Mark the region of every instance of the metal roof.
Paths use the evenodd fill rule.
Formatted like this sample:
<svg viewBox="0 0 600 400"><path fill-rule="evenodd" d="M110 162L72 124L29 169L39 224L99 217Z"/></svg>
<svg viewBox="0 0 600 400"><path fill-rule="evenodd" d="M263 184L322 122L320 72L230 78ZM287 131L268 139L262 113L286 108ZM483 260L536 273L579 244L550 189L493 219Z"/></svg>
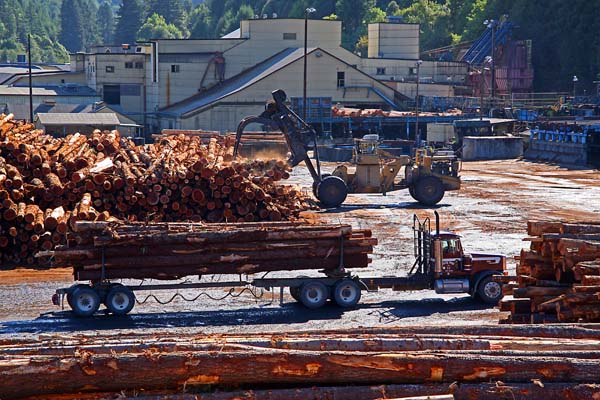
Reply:
<svg viewBox="0 0 600 400"><path fill-rule="evenodd" d="M44 125L81 125L104 126L119 126L120 122L115 113L39 113L37 116L37 121Z"/></svg>
<svg viewBox="0 0 600 400"><path fill-rule="evenodd" d="M62 85L58 86L32 87L32 94L35 96L91 96L98 97L98 94L91 87L80 85ZM7 96L29 96L29 88L26 86L12 86L0 85L0 95Z"/></svg>
<svg viewBox="0 0 600 400"><path fill-rule="evenodd" d="M241 29L239 28L221 37L221 39L237 39L241 38Z"/></svg>
<svg viewBox="0 0 600 400"><path fill-rule="evenodd" d="M225 81L220 85L203 93L191 97L161 110L162 112L182 115L206 106L220 99L240 91L248 87L297 60L303 57L303 48L288 48L252 68ZM311 48L307 49L308 54L316 49L315 48Z"/></svg>
<svg viewBox="0 0 600 400"><path fill-rule="evenodd" d="M88 113L94 111L94 104L51 104L41 103L43 104L34 105L34 114L47 113ZM25 104L11 103L7 103L3 112L6 114L11 113L14 115L15 119L29 119L29 104Z"/></svg>

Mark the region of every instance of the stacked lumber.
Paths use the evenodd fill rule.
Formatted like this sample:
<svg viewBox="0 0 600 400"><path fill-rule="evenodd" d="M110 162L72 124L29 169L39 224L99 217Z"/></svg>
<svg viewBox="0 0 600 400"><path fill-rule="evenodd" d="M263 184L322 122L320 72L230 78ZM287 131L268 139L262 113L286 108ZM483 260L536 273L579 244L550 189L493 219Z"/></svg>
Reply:
<svg viewBox="0 0 600 400"><path fill-rule="evenodd" d="M332 109L332 115L335 117L347 117L351 118L370 117L384 117L388 118L401 117L414 117L416 114L412 111L399 111L393 110L389 111L385 111L381 109L361 109L345 107L338 107L334 106ZM462 111L458 109L451 109L444 112L419 112L419 117L440 116L458 116L462 115Z"/></svg>
<svg viewBox="0 0 600 400"><path fill-rule="evenodd" d="M129 223L112 221L108 222L76 222L74 236L78 244L74 246L58 246L54 252L54 265L58 267L74 267L75 280L97 280L101 277L103 265L106 279L136 278L176 279L184 276L210 274L239 274L286 270L326 269L332 270L340 267L342 255L344 268L366 268L371 261L369 257L377 240L371 237L371 230L354 230L348 225L309 224L288 222L280 223L211 224L173 223Z"/></svg>
<svg viewBox="0 0 600 400"><path fill-rule="evenodd" d="M507 285L505 295L512 295L514 299L501 301L500 311L510 311L510 316L500 322L507 323L547 323L551 322L600 321L600 222L580 222L528 221L529 238L524 239L531 242L530 249L521 251L516 272L516 285Z"/></svg>
<svg viewBox="0 0 600 400"><path fill-rule="evenodd" d="M0 263L4 265L33 265L37 263L33 255L39 250L48 250L59 244L63 244L76 221L108 220L112 217L134 221L202 221L213 222L276 221L293 219L310 206L300 191L290 186L281 185L280 181L289 178L289 166L283 160L255 160L233 161L233 138L223 136L211 137L204 144L201 137L181 135L164 137L153 144L138 146L115 131L95 131L89 137L75 133L63 138L54 138L37 129L31 124L14 120L11 115L0 115Z"/></svg>
<svg viewBox="0 0 600 400"><path fill-rule="evenodd" d="M499 326L466 335L461 329L447 327L447 333L434 335L415 325L404 330L365 330L359 333L348 330L268 333L205 334L175 331L147 333L74 335L66 332L53 336L47 334L34 338L11 337L0 341L0 391L4 398L68 398L74 395L79 399L91 398L101 392L107 399L112 392L120 398L194 398L194 394L204 399L372 399L454 395L454 399L592 399L599 390L598 379L600 344L597 327L584 339L569 339L570 326L554 327L551 337L533 327L523 330L507 330Z"/></svg>

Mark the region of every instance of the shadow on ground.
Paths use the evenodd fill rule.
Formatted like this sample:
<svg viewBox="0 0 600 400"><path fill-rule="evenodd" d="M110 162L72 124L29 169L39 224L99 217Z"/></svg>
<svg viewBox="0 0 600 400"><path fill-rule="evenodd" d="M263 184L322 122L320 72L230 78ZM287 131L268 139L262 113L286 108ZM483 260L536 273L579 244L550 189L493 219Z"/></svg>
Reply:
<svg viewBox="0 0 600 400"><path fill-rule="evenodd" d="M330 303L318 310L309 310L297 303L286 303L278 307L259 307L230 310L206 310L194 312L135 313L125 316L104 315L102 311L89 318L76 318L70 310L43 314L33 320L11 321L0 323L0 335L8 335L22 333L60 332L77 331L96 331L120 329L189 328L215 326L231 326L297 324L342 319L345 313L352 313L354 318L358 317L362 320L361 315L377 324L386 323L393 323L404 318L426 316L438 313L446 313L454 311L483 310L489 307L466 296L448 300L436 299L388 301L360 304L352 309L342 309Z"/></svg>

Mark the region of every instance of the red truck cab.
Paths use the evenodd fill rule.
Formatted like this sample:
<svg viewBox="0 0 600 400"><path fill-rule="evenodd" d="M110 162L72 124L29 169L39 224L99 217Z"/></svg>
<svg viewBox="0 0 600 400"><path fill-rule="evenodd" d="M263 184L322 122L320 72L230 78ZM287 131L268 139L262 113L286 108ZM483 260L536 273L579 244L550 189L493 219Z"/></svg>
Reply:
<svg viewBox="0 0 600 400"><path fill-rule="evenodd" d="M502 288L500 283L493 281L492 275L503 275L506 270L506 256L498 254L466 253L463 249L460 236L451 232L437 232L431 236L433 251L431 261L434 273L434 288L437 293L467 293L478 297L486 303L497 304L502 296Z"/></svg>

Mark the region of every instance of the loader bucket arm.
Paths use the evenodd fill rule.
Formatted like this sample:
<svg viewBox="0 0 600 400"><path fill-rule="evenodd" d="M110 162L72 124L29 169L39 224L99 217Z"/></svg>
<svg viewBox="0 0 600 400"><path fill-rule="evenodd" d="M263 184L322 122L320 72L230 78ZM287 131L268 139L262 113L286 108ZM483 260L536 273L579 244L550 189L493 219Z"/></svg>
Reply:
<svg viewBox="0 0 600 400"><path fill-rule="evenodd" d="M280 89L273 92L272 94L274 101L268 102L263 113L259 116L252 116L244 118L238 125L236 132L236 138L234 146L234 159L238 154L242 136L245 128L252 123L256 123L264 125L280 130L284 136L291 154L288 163L293 167L304 161L315 182L320 182L321 178L320 169L320 164L318 158L318 153L315 153L317 168L315 169L308 155L306 142L310 140L314 141L316 150L316 133L314 129L304 121L285 104L286 95L284 91Z"/></svg>

